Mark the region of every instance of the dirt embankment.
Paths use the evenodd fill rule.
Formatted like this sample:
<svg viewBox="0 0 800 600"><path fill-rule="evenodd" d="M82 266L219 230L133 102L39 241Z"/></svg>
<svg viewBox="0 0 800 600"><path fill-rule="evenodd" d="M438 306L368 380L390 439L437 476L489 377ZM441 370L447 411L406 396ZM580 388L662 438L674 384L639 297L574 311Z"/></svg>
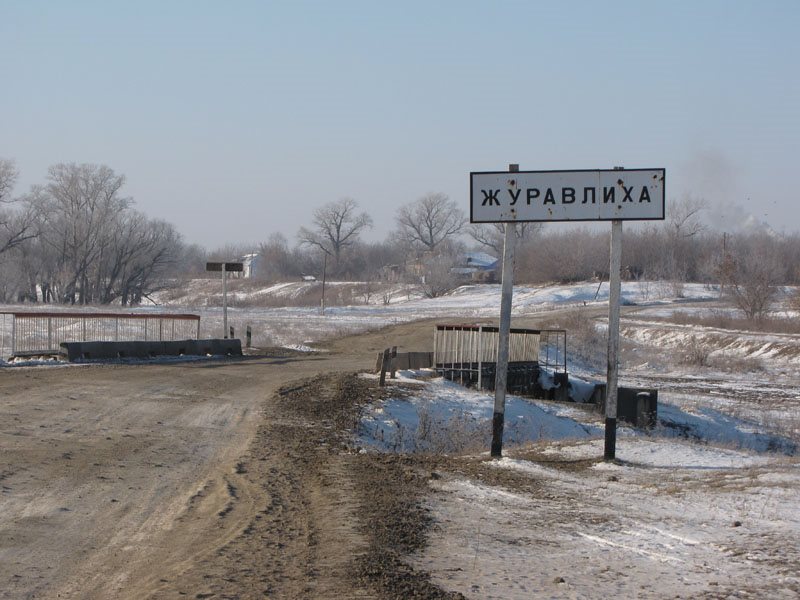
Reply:
<svg viewBox="0 0 800 600"><path fill-rule="evenodd" d="M236 465L239 487L232 487L227 507L216 515L221 521L239 510L240 489L248 489L249 517L238 536L217 546L211 553L177 576L160 580L154 596L169 597L176 593L204 597L247 598L257 594L279 598L457 598L461 595L444 593L429 582L428 574L412 570L401 557L422 547L425 540L426 512L419 506L419 497L425 490L431 471L407 458L357 453L344 433L356 423L359 405L373 397L377 391L352 374L317 377L289 384L268 401L263 420L247 453Z"/></svg>

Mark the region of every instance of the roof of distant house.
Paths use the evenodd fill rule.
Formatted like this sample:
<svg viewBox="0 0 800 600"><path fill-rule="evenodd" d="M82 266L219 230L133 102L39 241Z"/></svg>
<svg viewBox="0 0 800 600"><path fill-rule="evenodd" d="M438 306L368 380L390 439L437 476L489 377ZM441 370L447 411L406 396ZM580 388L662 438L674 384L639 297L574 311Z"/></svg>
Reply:
<svg viewBox="0 0 800 600"><path fill-rule="evenodd" d="M500 260L484 252L467 252L465 255L465 261L468 266L483 269L490 269L496 267L499 261Z"/></svg>

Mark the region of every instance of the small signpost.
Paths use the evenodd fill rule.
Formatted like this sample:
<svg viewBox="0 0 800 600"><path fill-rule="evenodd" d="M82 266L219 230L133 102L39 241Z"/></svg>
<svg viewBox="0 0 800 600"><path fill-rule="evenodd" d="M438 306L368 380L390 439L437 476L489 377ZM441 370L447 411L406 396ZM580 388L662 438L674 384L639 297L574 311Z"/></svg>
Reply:
<svg viewBox="0 0 800 600"><path fill-rule="evenodd" d="M243 272L243 262L207 262L206 267L206 271L211 272L222 272L223 296L223 338L228 339L227 312L227 281L226 272Z"/></svg>
<svg viewBox="0 0 800 600"><path fill-rule="evenodd" d="M508 171L470 173L470 222L475 223L505 223L504 253L499 341L497 363L491 456L501 457L508 361L508 345L513 287L514 231L516 222L585 221L611 221L610 278L607 387L604 459L615 459L621 271L622 220L663 220L665 216L665 169L624 169L620 167L608 170L536 171L520 172L517 164L511 164Z"/></svg>

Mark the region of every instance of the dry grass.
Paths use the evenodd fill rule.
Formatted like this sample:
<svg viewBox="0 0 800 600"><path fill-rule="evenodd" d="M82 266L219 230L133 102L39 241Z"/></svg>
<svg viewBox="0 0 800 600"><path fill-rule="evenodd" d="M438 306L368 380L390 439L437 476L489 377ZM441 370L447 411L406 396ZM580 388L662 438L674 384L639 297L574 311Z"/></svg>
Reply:
<svg viewBox="0 0 800 600"><path fill-rule="evenodd" d="M762 361L756 358L736 356L728 354L716 354L709 357L707 365L715 369L731 373L753 373L765 371L765 367Z"/></svg>
<svg viewBox="0 0 800 600"><path fill-rule="evenodd" d="M682 364L695 367L708 366L710 357L712 351L711 347L699 341L695 336L692 337L685 350L680 354L679 361Z"/></svg>
<svg viewBox="0 0 800 600"><path fill-rule="evenodd" d="M577 309L563 313L551 320L543 323L542 328L566 329L567 333L567 342L571 361L576 359L592 367L603 369L607 362L607 336L605 331L598 328L596 322L584 308Z"/></svg>
<svg viewBox="0 0 800 600"><path fill-rule="evenodd" d="M755 332L760 333L800 334L800 319L795 319L775 317L768 317L761 319L753 319L733 315L725 311L714 311L706 315L698 315L681 311L677 311L663 321L683 325L696 325L712 328Z"/></svg>

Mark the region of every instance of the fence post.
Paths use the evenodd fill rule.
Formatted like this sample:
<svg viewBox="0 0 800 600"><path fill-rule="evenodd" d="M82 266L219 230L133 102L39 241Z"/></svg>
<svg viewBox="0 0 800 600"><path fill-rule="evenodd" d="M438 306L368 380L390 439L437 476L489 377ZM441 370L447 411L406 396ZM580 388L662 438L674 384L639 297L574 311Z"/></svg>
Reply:
<svg viewBox="0 0 800 600"><path fill-rule="evenodd" d="M386 374L388 363L390 359L390 349L386 348L383 353L381 365L380 374L379 384L381 387L385 386Z"/></svg>
<svg viewBox="0 0 800 600"><path fill-rule="evenodd" d="M12 329L11 352L11 356L15 355L16 347L16 314L12 318Z"/></svg>
<svg viewBox="0 0 800 600"><path fill-rule="evenodd" d="M391 379L396 379L396 365L397 347L393 346L391 349L390 376Z"/></svg>
<svg viewBox="0 0 800 600"><path fill-rule="evenodd" d="M48 350L52 350L52 318L48 317L47 321L48 327Z"/></svg>

